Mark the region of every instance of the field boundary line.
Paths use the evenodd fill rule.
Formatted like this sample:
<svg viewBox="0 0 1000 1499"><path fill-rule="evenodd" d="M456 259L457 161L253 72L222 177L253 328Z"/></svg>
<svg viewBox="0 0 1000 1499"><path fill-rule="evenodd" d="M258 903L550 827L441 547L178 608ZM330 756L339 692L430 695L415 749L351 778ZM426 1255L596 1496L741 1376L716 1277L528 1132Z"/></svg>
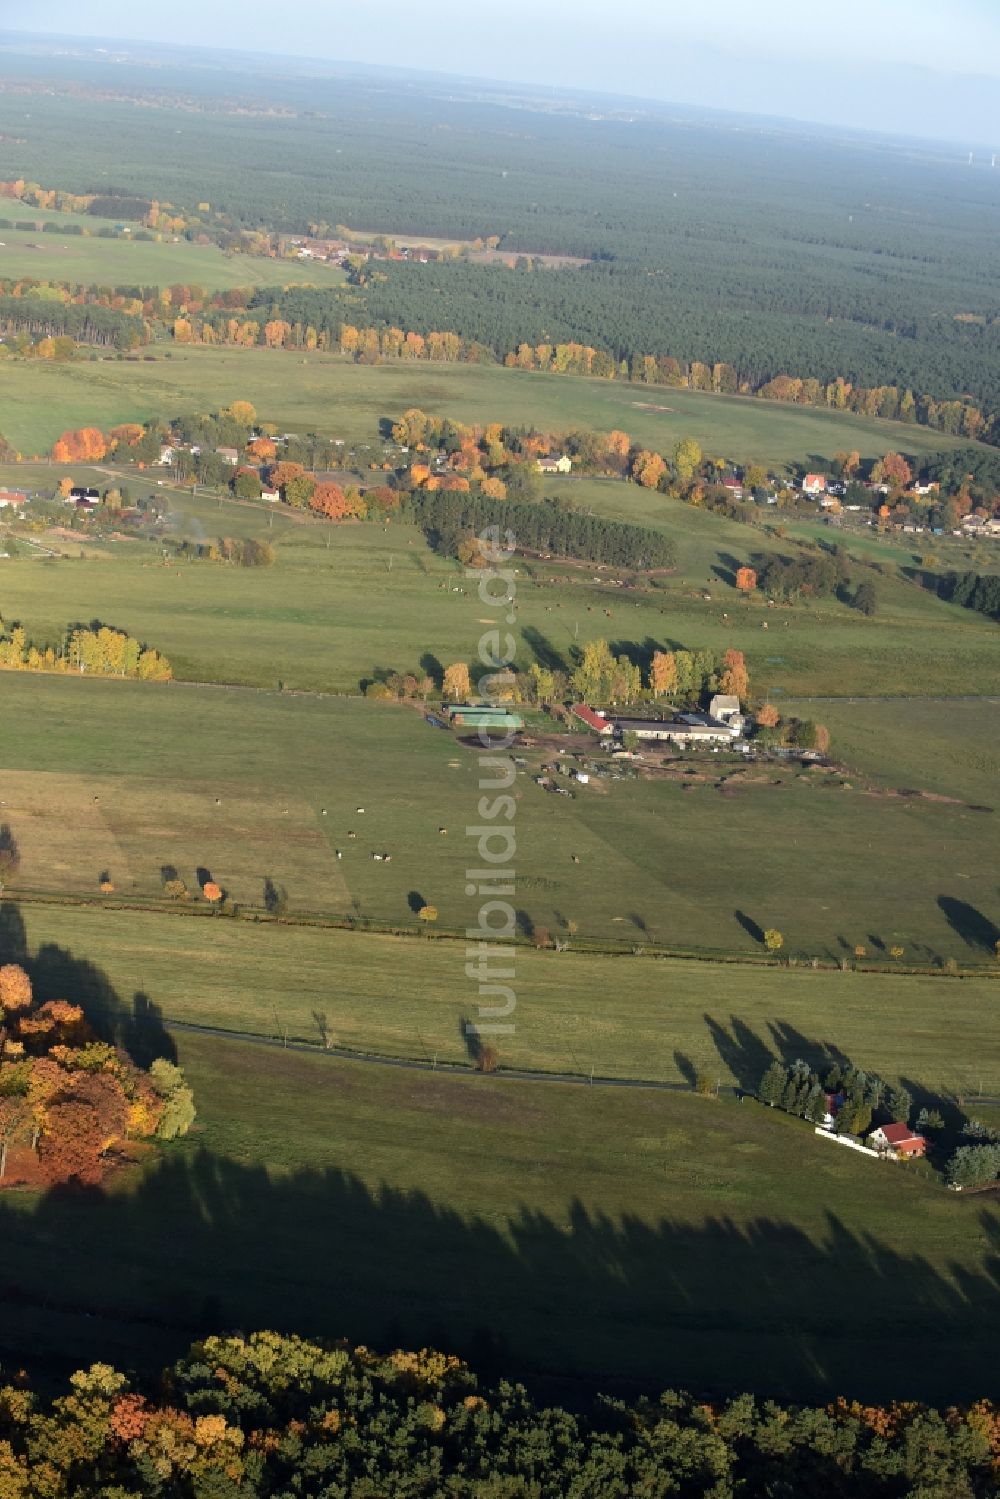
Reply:
<svg viewBox="0 0 1000 1499"><path fill-rule="evenodd" d="M466 942L462 929L405 927L367 917L363 924L344 917L304 914L275 916L255 907L237 915L194 903L115 900L36 891L15 892L7 889L0 896L0 900L18 906L50 907L85 911L145 914L157 917L220 921L236 924L319 931L338 931L361 936L379 936L414 942ZM601 957L626 960L630 958L745 967L774 972L865 974L874 977L932 978L964 981L980 979L1000 980L1000 967L995 962L953 970L904 966L880 966L856 961L842 969L837 961L810 956L776 959L760 954L664 947L648 943L616 945L613 940L573 939L573 946L562 953L537 948L528 936L518 935L513 942L520 948L534 952L551 951L552 958Z"/></svg>

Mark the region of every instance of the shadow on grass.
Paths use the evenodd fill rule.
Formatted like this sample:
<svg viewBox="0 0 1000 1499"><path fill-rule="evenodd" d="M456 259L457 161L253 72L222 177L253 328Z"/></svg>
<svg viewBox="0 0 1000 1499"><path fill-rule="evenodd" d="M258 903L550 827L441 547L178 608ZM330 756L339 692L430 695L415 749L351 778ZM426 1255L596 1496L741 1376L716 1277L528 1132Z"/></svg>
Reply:
<svg viewBox="0 0 1000 1499"><path fill-rule="evenodd" d="M954 932L969 946L999 952L997 945L1000 940L1000 928L983 913L968 903L949 896L941 895L936 902Z"/></svg>
<svg viewBox="0 0 1000 1499"><path fill-rule="evenodd" d="M965 1400L987 1392L995 1372L992 1331L1000 1317L1000 1224L994 1212L955 1202L971 1233L985 1238L994 1252L944 1278L914 1246L895 1245L831 1212L815 1238L791 1222L760 1215L739 1222L723 1213L692 1222L662 1214L610 1216L576 1199L558 1216L525 1207L502 1219L456 1213L418 1190L370 1184L336 1167L285 1174L183 1146L173 1151L129 1193L51 1191L30 1214L0 1198L8 1284L17 1290L0 1323L0 1351L15 1362L47 1361L54 1370L129 1349L132 1364L152 1371L209 1331L270 1327L380 1346L435 1347L468 1358L482 1376L522 1378L549 1397L586 1399L599 1389L627 1394L679 1384L710 1396L743 1389L801 1400L833 1397ZM71 1241L75 1267L55 1274Z"/></svg>
<svg viewBox="0 0 1000 1499"><path fill-rule="evenodd" d="M504 1123L540 1105L560 1109L563 1084L531 1085L400 1072L391 1092L402 1112L379 1123L382 1151L394 1137L393 1175L406 1181L422 1142L405 1123L428 1109L452 1123L427 1138L454 1155L452 1183L465 1171L489 1206L461 1213L419 1190L362 1177L336 1164L297 1165L300 1141L336 1160L339 1140L295 1111L307 1087L315 1109L325 1089L354 1090L362 1101L380 1071L232 1043L205 1041L201 1064L226 1078L221 1095L207 1086L203 1112L224 1119L227 1154L205 1149L194 1136L155 1153L144 1173L101 1190L0 1195L0 1241L4 1242L0 1360L60 1374L99 1358L152 1373L208 1331L269 1327L381 1346L435 1347L467 1357L483 1376L524 1378L543 1396L585 1401L598 1389L627 1394L679 1385L713 1396L741 1389L802 1400L845 1394L861 1399L920 1398L947 1403L987 1394L995 1377L994 1330L1000 1316L1000 1216L980 1199L944 1202L965 1226L953 1238L978 1246L945 1276L913 1242L900 1243L870 1214L856 1223L831 1207L808 1231L795 1222L797 1174L789 1172L787 1217L753 1211L753 1172L739 1153L742 1143L783 1142L785 1121L761 1131L754 1106L705 1102L707 1128L728 1131L741 1210L717 1209L718 1195L686 1196L686 1212L673 1207L668 1183L647 1175L640 1207L611 1211L574 1195L571 1152L558 1202L525 1206L514 1171L533 1166L510 1151ZM29 955L17 911L1 907L0 958L24 962L42 992L82 1000L94 1019L129 1030L137 1020L96 967L54 947ZM772 1050L814 1057L817 1045L786 1026L774 1025L768 1042L735 1020L709 1024L722 1056L757 1074ZM698 1172L697 1136L680 1129L663 1100L665 1160ZM848 1166L884 1172L886 1194L911 1190L898 1171L853 1161ZM536 1156L566 1149L565 1140L549 1143L540 1111ZM850 1184L833 1174L829 1190L848 1204ZM163 1028L149 1004L150 1040Z"/></svg>
<svg viewBox="0 0 1000 1499"><path fill-rule="evenodd" d="M69 999L81 1005L90 1024L101 1039L123 1047L141 1067L146 1068L158 1057L176 1061L176 1046L164 1026L160 1009L142 989L135 991L130 1002L123 1000L102 970L89 961L55 944L43 944L33 956L29 951L23 919L15 903L4 901L0 905L0 962L19 964L28 972L36 998L41 1003L56 999Z"/></svg>

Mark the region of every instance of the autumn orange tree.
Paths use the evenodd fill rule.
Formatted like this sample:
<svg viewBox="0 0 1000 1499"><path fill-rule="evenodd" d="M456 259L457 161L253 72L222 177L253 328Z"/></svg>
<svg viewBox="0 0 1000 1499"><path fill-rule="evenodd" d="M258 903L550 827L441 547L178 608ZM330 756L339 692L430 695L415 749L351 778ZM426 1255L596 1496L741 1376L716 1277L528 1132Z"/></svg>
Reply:
<svg viewBox="0 0 1000 1499"><path fill-rule="evenodd" d="M457 662L448 666L445 670L443 680L443 691L445 696L456 701L469 698L471 694L471 681L468 665L463 662Z"/></svg>
<svg viewBox="0 0 1000 1499"><path fill-rule="evenodd" d="M757 585L757 573L751 566L741 566L736 573L736 586L738 590L748 595L753 592Z"/></svg>
<svg viewBox="0 0 1000 1499"><path fill-rule="evenodd" d="M657 650L653 655L650 668L649 679L650 688L657 697L668 695L676 690L678 682L677 662L674 653Z"/></svg>
<svg viewBox="0 0 1000 1499"><path fill-rule="evenodd" d="M742 702L746 699L749 689L749 676L743 653L734 649L728 649L723 659L723 669L720 679L720 692L736 696Z"/></svg>
<svg viewBox="0 0 1000 1499"><path fill-rule="evenodd" d="M82 428L75 431L64 431L53 445L51 455L53 461L62 463L100 461L108 454L109 440L98 428Z"/></svg>
<svg viewBox="0 0 1000 1499"><path fill-rule="evenodd" d="M170 1064L156 1062L147 1074L122 1049L96 1038L79 1005L59 999L36 1005L28 973L18 964L6 964L0 970L0 1181L6 1177L9 1148L20 1145L48 1183L75 1181L93 1186L102 1180L116 1152L128 1141L158 1134L167 1138L188 1128L194 1116L193 1101L180 1071Z"/></svg>

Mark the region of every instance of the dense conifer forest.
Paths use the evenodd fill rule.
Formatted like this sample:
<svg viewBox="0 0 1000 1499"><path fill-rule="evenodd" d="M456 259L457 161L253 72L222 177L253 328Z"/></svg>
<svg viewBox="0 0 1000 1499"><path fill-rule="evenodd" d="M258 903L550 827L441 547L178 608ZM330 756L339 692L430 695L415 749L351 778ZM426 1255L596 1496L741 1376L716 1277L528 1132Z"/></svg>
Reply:
<svg viewBox="0 0 1000 1499"><path fill-rule="evenodd" d="M473 98L398 79L257 77L244 72L117 66L82 59L16 59L20 91L63 85L22 139L24 92L0 93L0 130L16 138L6 172L76 193L100 193L105 201L151 199L202 217L184 232L218 238L248 230L330 234L348 227L419 243L421 237L498 237L501 251L575 256L588 264L532 271L482 264L384 262L348 302L347 320L424 330L444 327L505 353L519 343L575 339L625 358L641 353L727 363L752 384L780 373L906 388L945 400L967 395L993 412L1000 389L1000 325L995 292L1000 276L1000 175L946 147L916 146L708 115L679 118L662 107L613 108L598 118Z"/></svg>

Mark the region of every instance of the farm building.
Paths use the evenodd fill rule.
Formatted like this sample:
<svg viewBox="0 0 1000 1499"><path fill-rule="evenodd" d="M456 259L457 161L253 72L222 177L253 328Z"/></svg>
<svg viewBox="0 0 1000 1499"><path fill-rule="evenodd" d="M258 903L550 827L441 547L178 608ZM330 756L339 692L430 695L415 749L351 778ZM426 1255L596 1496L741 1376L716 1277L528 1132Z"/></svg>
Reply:
<svg viewBox="0 0 1000 1499"><path fill-rule="evenodd" d="M738 697L732 694L717 694L711 699L708 710L710 718L727 725L733 725L741 731L744 721Z"/></svg>
<svg viewBox="0 0 1000 1499"><path fill-rule="evenodd" d="M238 451L234 448L230 447L220 447L216 449L216 455L235 468L238 463L239 459Z"/></svg>
<svg viewBox="0 0 1000 1499"><path fill-rule="evenodd" d="M714 745L731 743L739 736L739 730L734 724L719 722L706 713L682 713L669 720L616 718L612 720L617 735L635 734L639 739L672 743L681 748L689 748L696 745Z"/></svg>
<svg viewBox="0 0 1000 1499"><path fill-rule="evenodd" d="M584 704L574 704L571 709L572 714L578 718L590 728L602 735L613 733L613 724L603 713L599 713Z"/></svg>
<svg viewBox="0 0 1000 1499"><path fill-rule="evenodd" d="M570 474L572 467L572 459L565 454L542 457L537 460L536 467L539 472L545 474Z"/></svg>
<svg viewBox="0 0 1000 1499"><path fill-rule="evenodd" d="M524 721L520 716L505 709L499 710L485 707L461 707L450 712L451 725L472 728L494 728L512 731L523 729Z"/></svg>
<svg viewBox="0 0 1000 1499"><path fill-rule="evenodd" d="M905 1123L894 1123L877 1127L868 1137L868 1143L873 1149L900 1157L922 1157L926 1152L928 1143L925 1137L914 1132Z"/></svg>
<svg viewBox="0 0 1000 1499"><path fill-rule="evenodd" d="M20 506L25 504L29 498L25 491L3 488L0 491L0 509L15 506Z"/></svg>
<svg viewBox="0 0 1000 1499"><path fill-rule="evenodd" d="M802 490L804 494L817 495L826 491L827 485L827 480L825 475L817 473L809 473L805 475L802 484Z"/></svg>

